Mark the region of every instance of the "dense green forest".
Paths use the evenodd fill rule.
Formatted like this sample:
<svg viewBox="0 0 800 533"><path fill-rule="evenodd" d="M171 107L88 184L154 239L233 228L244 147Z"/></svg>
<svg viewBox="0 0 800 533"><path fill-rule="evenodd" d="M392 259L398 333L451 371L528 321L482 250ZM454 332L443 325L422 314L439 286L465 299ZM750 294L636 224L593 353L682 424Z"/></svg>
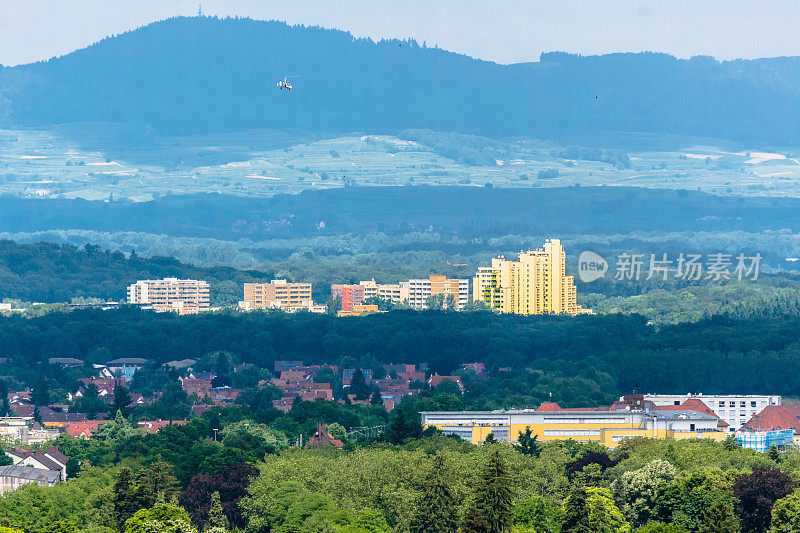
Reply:
<svg viewBox="0 0 800 533"><path fill-rule="evenodd" d="M175 277L207 280L210 285L212 305L234 305L242 296L242 283L271 279L271 273L260 271L243 271L228 267L198 267L182 263L170 257L140 257L135 254L127 256L119 251L104 251L94 244L79 248L69 245L60 245L42 242L34 244L19 244L9 241L0 240L0 299L12 299L27 302L67 302L81 298L99 298L115 301L126 299L126 287L140 279Z"/></svg>
<svg viewBox="0 0 800 533"><path fill-rule="evenodd" d="M799 108L797 57L719 62L706 56L685 60L656 53L620 54L585 57L560 53L542 54L539 62L501 65L421 45L414 41L357 39L342 31L246 19L180 17L159 22L103 40L87 48L43 62L0 69L0 119L8 124L33 125L79 122L123 122L147 125L157 132L179 134L269 127L320 132L394 132L413 127L500 137L526 135L544 137L636 131L732 138L740 141L791 145L800 132L794 118ZM276 90L274 83L288 72L301 77L291 93Z"/></svg>
<svg viewBox="0 0 800 533"><path fill-rule="evenodd" d="M109 202L62 199L27 199L0 196L0 227L6 232L26 232L75 229L111 232L126 231L228 240L249 239L313 237L355 234L385 233L389 235L426 232L471 239L531 234L556 236L566 234L602 235L629 234L633 232L762 232L772 230L800 231L800 199L724 197L694 191L615 187L578 187L535 189L503 189L468 187L405 186L401 187L351 187L264 198L249 198L214 194L206 195L167 196L159 200L135 203L127 200Z"/></svg>
<svg viewBox="0 0 800 533"><path fill-rule="evenodd" d="M271 369L275 360L300 359L309 364L331 364L380 369L384 363L428 363L430 371L448 375L463 363L481 361L490 369L490 378L484 381L465 378L470 385L463 398L464 406L484 408L532 407L549 398L563 405L580 406L608 403L634 389L656 393L704 392L708 394L730 392L800 396L800 377L785 370L800 364L797 336L800 331L800 299L745 311L738 317L721 315L696 322L658 328L647 324L643 317L618 315L567 317L548 316L530 317L495 315L487 312L457 313L400 311L347 319L308 314L288 315L270 312L242 315L223 313L184 317L125 309L110 311L85 310L68 313L53 313L37 318L8 317L0 319L0 355L9 359L0 370L34 387L37 377L36 364L50 357L77 357L96 364L114 357L148 357L155 372L163 362L225 351L235 360ZM53 389L75 387L69 376L54 377Z"/></svg>

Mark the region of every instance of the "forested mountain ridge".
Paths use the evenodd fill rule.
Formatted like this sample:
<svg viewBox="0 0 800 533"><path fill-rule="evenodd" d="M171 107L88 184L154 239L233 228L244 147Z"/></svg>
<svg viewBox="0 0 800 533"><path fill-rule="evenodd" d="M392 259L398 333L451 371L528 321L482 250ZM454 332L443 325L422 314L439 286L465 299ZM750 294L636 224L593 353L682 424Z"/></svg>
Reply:
<svg viewBox="0 0 800 533"><path fill-rule="evenodd" d="M733 231L800 230L800 200L792 198L750 198L717 196L695 191L677 191L624 187L577 187L534 189L510 189L446 186L404 186L400 187L351 187L264 198L252 198L213 194L167 196L158 200L134 203L129 201L104 202L75 199L26 199L0 195L0 228L7 232L30 232L64 229L81 229L101 231L129 231L231 240L245 238L310 237L378 232L397 234L419 231L455 234L465 238L495 236L513 233L558 235L571 234L602 234L662 231Z"/></svg>
<svg viewBox="0 0 800 533"><path fill-rule="evenodd" d="M395 132L405 128L425 128L501 137L526 135L544 137L617 131L641 131L709 136L749 142L790 145L800 137L800 125L793 119L800 110L800 57L717 62L703 56L684 61L665 54L643 53L583 57L559 53L542 54L539 62L501 65L425 46L412 41L358 39L342 31L246 19L177 17L103 40L87 48L45 62L0 69L0 124L41 125L70 122L120 122L148 124L159 134L172 134L268 128L325 132ZM285 75L298 76L290 93L276 89L275 83Z"/></svg>

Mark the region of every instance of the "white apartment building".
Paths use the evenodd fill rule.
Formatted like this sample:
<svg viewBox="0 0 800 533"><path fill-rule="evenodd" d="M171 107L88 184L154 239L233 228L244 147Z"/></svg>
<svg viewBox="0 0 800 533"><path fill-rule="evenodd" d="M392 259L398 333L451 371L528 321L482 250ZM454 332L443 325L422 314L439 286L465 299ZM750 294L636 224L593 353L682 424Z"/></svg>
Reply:
<svg viewBox="0 0 800 533"><path fill-rule="evenodd" d="M165 278L160 280L140 280L128 287L128 302L132 304L151 306L155 311L162 312L169 311L181 314L194 314L209 308L209 286L206 281L174 278Z"/></svg>
<svg viewBox="0 0 800 533"><path fill-rule="evenodd" d="M402 282L395 284L378 284L373 280L368 281L362 281L359 283L364 289L364 300L373 297L378 297L396 304L407 303L409 299L409 282Z"/></svg>
<svg viewBox="0 0 800 533"><path fill-rule="evenodd" d="M644 401L650 401L659 406L674 405L680 405L688 399L696 399L701 401L721 419L728 423L730 432L735 432L755 415L759 413L766 407L772 405L781 405L781 396L777 395L707 395L700 394L680 394L676 395L644 394Z"/></svg>
<svg viewBox="0 0 800 533"><path fill-rule="evenodd" d="M431 296L442 294L446 297L450 295L454 297L457 311L462 311L469 300L469 279L449 279L444 276L433 275L426 279L412 279L408 281L409 289L409 294L408 303L414 309L420 310L427 309L427 299Z"/></svg>

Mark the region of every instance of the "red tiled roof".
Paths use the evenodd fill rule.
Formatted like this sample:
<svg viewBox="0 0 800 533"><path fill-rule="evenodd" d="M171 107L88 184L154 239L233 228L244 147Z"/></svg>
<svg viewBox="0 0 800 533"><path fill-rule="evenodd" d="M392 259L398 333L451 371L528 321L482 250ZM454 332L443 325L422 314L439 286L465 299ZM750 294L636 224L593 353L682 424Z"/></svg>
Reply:
<svg viewBox="0 0 800 533"><path fill-rule="evenodd" d="M544 402L535 410L545 412L562 411L561 407L556 403L552 402Z"/></svg>
<svg viewBox="0 0 800 533"><path fill-rule="evenodd" d="M84 435L90 438L95 430L96 431L100 424L106 422L105 420L91 420L93 421L75 422L70 422L65 429L66 433L74 437L79 437Z"/></svg>
<svg viewBox="0 0 800 533"><path fill-rule="evenodd" d="M437 373L430 377L428 384L432 387L436 387L441 384L444 380L450 380L456 383L456 384L463 392L464 387L459 376L442 376Z"/></svg>
<svg viewBox="0 0 800 533"><path fill-rule="evenodd" d="M544 402L535 410L541 412L553 412L557 411L580 412L608 411L611 409L607 406L586 407L576 408L564 408L560 407L557 403L551 402Z"/></svg>
<svg viewBox="0 0 800 533"><path fill-rule="evenodd" d="M747 423L742 426L742 430L753 431L760 431L784 429L792 429L796 433L800 433L800 405L774 405L767 406L759 413L753 416Z"/></svg>

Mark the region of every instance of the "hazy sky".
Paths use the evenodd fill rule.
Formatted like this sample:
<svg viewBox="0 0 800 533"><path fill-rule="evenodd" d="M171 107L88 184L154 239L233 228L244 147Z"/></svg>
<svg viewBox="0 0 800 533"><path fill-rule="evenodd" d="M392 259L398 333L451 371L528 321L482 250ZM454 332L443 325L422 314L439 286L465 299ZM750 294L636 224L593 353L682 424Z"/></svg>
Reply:
<svg viewBox="0 0 800 533"><path fill-rule="evenodd" d="M204 14L223 16L236 15L337 28L350 31L357 36L412 38L476 57L504 63L537 60L541 52L554 50L592 54L622 51L662 51L685 57L702 54L724 59L800 55L800 0L409 0L203 0ZM44 59L83 47L108 35L119 33L169 16L196 14L199 2L182 0L0 0L0 63L10 65Z"/></svg>

